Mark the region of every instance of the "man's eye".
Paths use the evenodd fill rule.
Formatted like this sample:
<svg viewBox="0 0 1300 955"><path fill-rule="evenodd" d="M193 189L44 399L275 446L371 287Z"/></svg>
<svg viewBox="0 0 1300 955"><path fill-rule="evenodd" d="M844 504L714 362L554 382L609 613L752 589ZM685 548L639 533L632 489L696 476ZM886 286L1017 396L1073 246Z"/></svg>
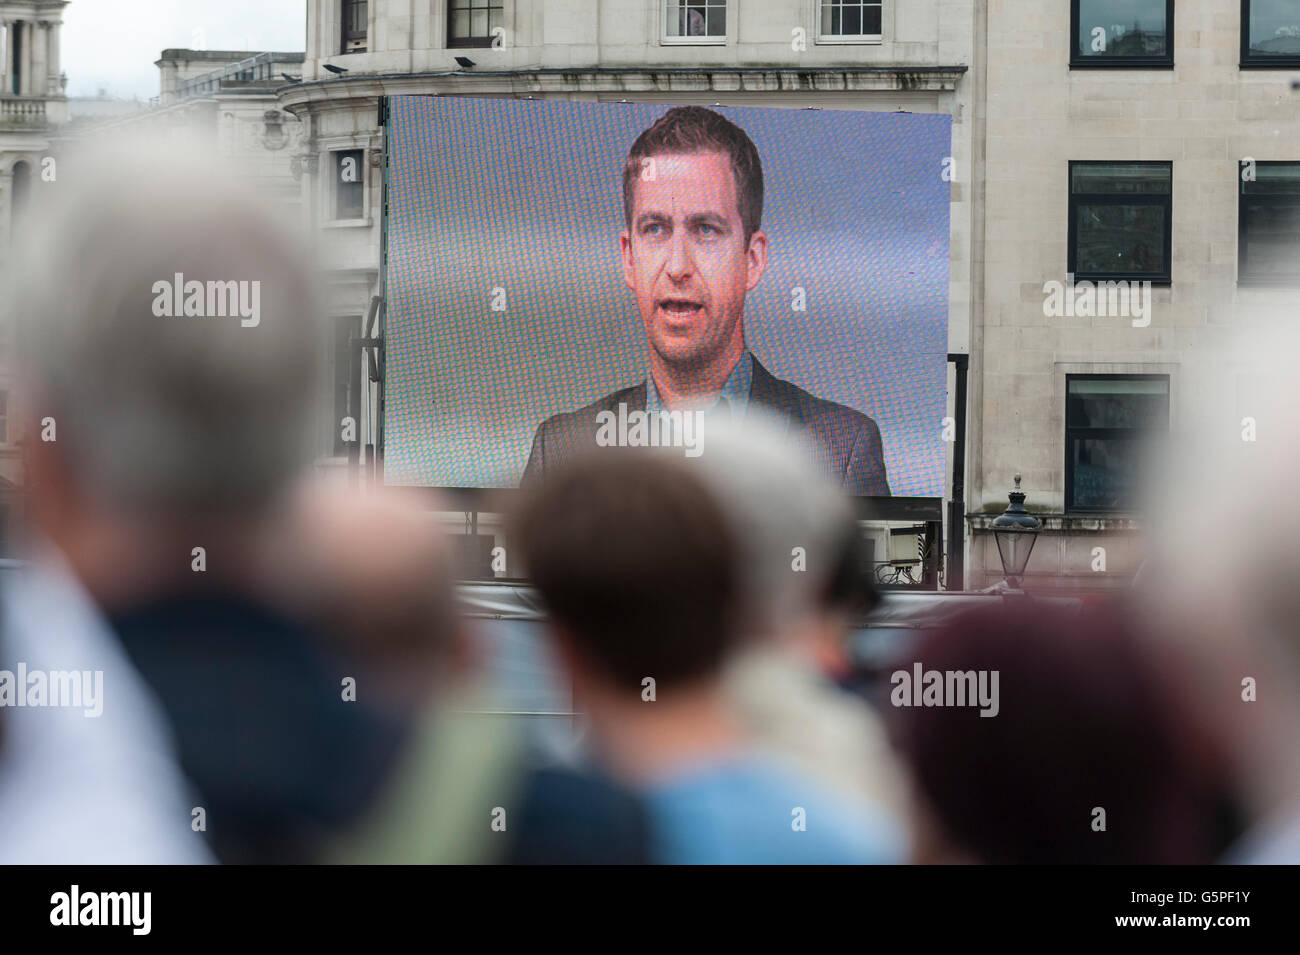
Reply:
<svg viewBox="0 0 1300 955"><path fill-rule="evenodd" d="M643 234L650 235L661 235L665 229L661 223L648 223L643 229Z"/></svg>
<svg viewBox="0 0 1300 955"><path fill-rule="evenodd" d="M698 230L703 236L712 237L721 234L720 230L715 226L708 224L701 224L698 226Z"/></svg>

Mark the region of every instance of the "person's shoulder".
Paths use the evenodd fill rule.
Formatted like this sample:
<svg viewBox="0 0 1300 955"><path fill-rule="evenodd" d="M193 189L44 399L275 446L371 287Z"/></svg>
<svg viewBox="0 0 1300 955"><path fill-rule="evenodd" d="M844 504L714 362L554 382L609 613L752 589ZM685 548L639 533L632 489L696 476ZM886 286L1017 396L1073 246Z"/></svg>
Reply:
<svg viewBox="0 0 1300 955"><path fill-rule="evenodd" d="M873 418L860 411L835 401L816 396L792 382L778 377L769 372L755 360L755 381L752 393L757 399L776 406L811 428L830 428L839 433L853 433L859 431L878 432L878 427Z"/></svg>
<svg viewBox="0 0 1300 955"><path fill-rule="evenodd" d="M883 814L845 798L776 757L754 754L686 774L653 789L650 800L665 830L671 856L676 861L703 863L770 864L885 864L903 861L902 826Z"/></svg>
<svg viewBox="0 0 1300 955"><path fill-rule="evenodd" d="M610 393L574 410L556 413L543 420L538 429L538 433L548 436L557 432L564 432L593 423L602 411L616 411L620 404L635 405L635 398L639 391L643 394L645 385L643 382Z"/></svg>
<svg viewBox="0 0 1300 955"><path fill-rule="evenodd" d="M524 784L520 819L507 861L512 864L642 864L650 861L649 823L643 805L632 793L601 774L560 767L545 767L532 770Z"/></svg>

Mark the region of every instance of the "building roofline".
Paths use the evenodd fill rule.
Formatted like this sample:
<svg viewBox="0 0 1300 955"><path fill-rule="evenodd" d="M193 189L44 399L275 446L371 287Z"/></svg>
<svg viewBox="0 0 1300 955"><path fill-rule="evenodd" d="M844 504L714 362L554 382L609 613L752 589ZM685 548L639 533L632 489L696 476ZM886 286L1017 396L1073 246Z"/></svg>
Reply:
<svg viewBox="0 0 1300 955"><path fill-rule="evenodd" d="M313 100L312 92L325 94L323 98L357 98L427 92L430 82L453 79L457 82L447 92L511 92L520 93L583 92L794 91L833 92L879 90L927 91L952 91L969 68L965 65L897 65L800 67L778 66L660 67L554 67L507 70L462 69L419 73L367 73L310 80L278 87L276 93L289 107Z"/></svg>
<svg viewBox="0 0 1300 955"><path fill-rule="evenodd" d="M250 58L267 52L274 58L286 58L286 61L303 61L307 57L304 51L232 50L199 50L184 48L168 48L161 51L159 59L154 62L156 66L167 60L187 60L191 61L210 60L215 62L238 61Z"/></svg>

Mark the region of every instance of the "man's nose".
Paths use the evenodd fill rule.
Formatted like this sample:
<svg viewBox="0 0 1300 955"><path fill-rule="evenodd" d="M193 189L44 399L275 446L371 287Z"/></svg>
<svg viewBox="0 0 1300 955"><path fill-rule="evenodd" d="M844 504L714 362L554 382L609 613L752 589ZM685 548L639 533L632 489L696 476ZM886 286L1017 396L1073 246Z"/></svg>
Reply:
<svg viewBox="0 0 1300 955"><path fill-rule="evenodd" d="M671 280L675 282L681 282L689 278L693 271L693 263L684 233L678 230L670 240L665 265L665 270Z"/></svg>

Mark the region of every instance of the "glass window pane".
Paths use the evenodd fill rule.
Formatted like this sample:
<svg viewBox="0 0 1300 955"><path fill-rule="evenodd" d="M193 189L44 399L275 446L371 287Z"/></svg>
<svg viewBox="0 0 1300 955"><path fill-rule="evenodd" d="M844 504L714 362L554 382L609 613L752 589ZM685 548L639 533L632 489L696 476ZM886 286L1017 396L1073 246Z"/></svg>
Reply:
<svg viewBox="0 0 1300 955"><path fill-rule="evenodd" d="M1141 452L1141 440L1134 438L1076 438L1072 445L1073 507L1122 510L1135 508L1137 501Z"/></svg>
<svg viewBox="0 0 1300 955"><path fill-rule="evenodd" d="M335 218L340 219L360 218L364 212L364 179L363 150L348 150L336 153L336 197Z"/></svg>
<svg viewBox="0 0 1300 955"><path fill-rule="evenodd" d="M1072 396L1113 395L1168 395L1168 380L1164 378L1106 378L1074 377L1069 380L1068 394Z"/></svg>
<svg viewBox="0 0 1300 955"><path fill-rule="evenodd" d="M1111 194L1115 195L1170 194L1172 167L1168 165L1131 164L1121 163L1088 163L1072 165L1072 191L1076 194Z"/></svg>
<svg viewBox="0 0 1300 955"><path fill-rule="evenodd" d="M844 9L843 24L843 33L847 36L851 36L860 35L862 31L861 12L861 8L855 4L847 4Z"/></svg>
<svg viewBox="0 0 1300 955"><path fill-rule="evenodd" d="M1253 55L1300 55L1300 4L1293 0L1250 0L1249 11L1249 52Z"/></svg>
<svg viewBox="0 0 1300 955"><path fill-rule="evenodd" d="M1265 195L1300 195L1300 163L1286 163L1284 164L1258 164L1254 170L1254 179L1249 181L1242 179L1241 184L1242 193L1246 195L1258 194Z"/></svg>
<svg viewBox="0 0 1300 955"><path fill-rule="evenodd" d="M726 14L725 7L720 7L709 10L708 15L708 29L706 35L713 36L722 37L726 35Z"/></svg>
<svg viewBox="0 0 1300 955"><path fill-rule="evenodd" d="M453 38L460 39L466 38L469 34L469 15L468 11L458 10L453 12L452 17L451 33Z"/></svg>
<svg viewBox="0 0 1300 955"><path fill-rule="evenodd" d="M1165 208L1159 205L1095 205L1081 204L1076 209L1076 249L1075 272L1085 274L1160 273L1165 271Z"/></svg>
<svg viewBox="0 0 1300 955"><path fill-rule="evenodd" d="M1243 210L1242 230L1244 278L1288 278L1300 275L1300 204L1293 199L1284 201L1268 201L1248 200Z"/></svg>
<svg viewBox="0 0 1300 955"><path fill-rule="evenodd" d="M665 18L666 32L668 36L681 36L683 32L685 12L678 0L666 0L665 7Z"/></svg>
<svg viewBox="0 0 1300 955"><path fill-rule="evenodd" d="M869 4L864 7L863 30L863 35L881 35L882 9L881 4Z"/></svg>
<svg viewBox="0 0 1300 955"><path fill-rule="evenodd" d="M1168 381L1163 379L1143 380L1086 380L1071 379L1067 402L1067 427L1071 429L1091 428L1147 430L1165 430L1168 423Z"/></svg>
<svg viewBox="0 0 1300 955"><path fill-rule="evenodd" d="M1110 58L1166 56L1168 52L1166 29L1166 0L1079 0L1078 46L1077 53L1080 57Z"/></svg>
<svg viewBox="0 0 1300 955"><path fill-rule="evenodd" d="M487 10L473 10L471 13L471 35L477 37L482 37L488 35L487 22Z"/></svg>

